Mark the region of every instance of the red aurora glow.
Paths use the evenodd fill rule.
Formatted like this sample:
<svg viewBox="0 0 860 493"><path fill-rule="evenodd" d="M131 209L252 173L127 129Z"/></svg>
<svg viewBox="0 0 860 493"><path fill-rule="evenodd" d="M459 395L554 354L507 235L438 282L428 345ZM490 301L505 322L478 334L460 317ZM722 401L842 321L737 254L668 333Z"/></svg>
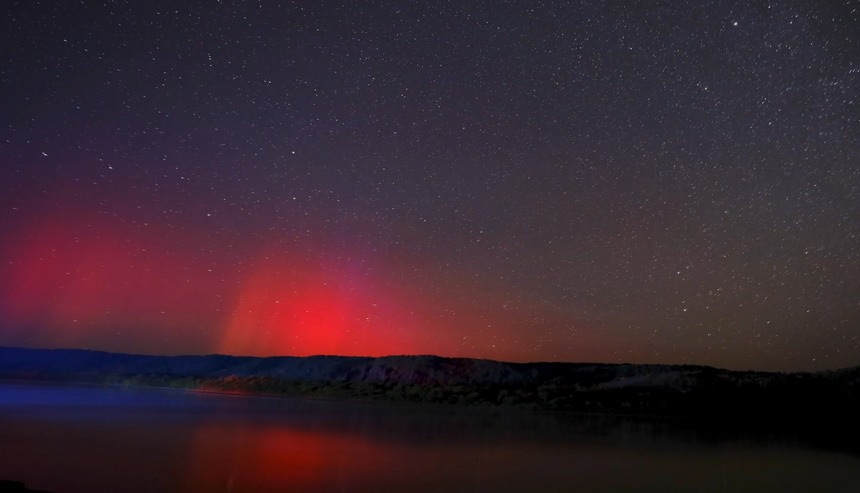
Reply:
<svg viewBox="0 0 860 493"><path fill-rule="evenodd" d="M300 355L323 354L356 354L373 355L418 351L412 340L418 321L408 315L408 301L401 296L395 296L366 270L361 270L347 261L328 258L310 258L281 253L271 253L261 257L242 281L219 347L222 351L243 354L285 354Z"/></svg>
<svg viewBox="0 0 860 493"><path fill-rule="evenodd" d="M15 242L6 242L4 256L9 261L0 272L0 317L6 332L26 332L22 336L36 345L98 346L120 334L125 344L109 343L102 347L153 350L165 342L173 341L177 350L188 350L200 343L200 338L179 329L216 324L217 318L210 306L216 295L211 273L201 264L190 261L191 257L185 250L168 248L154 227L145 235L127 226L90 215L83 221L40 218L14 233Z"/></svg>
<svg viewBox="0 0 860 493"><path fill-rule="evenodd" d="M61 217L36 217L8 230L1 252L7 261L0 269L0 345L87 347L106 350L163 354L214 352L256 356L332 354L347 355L432 354L518 360L540 347L539 335L526 329L539 323L564 323L562 319L535 321L529 306L512 309L465 277L451 279L425 266L420 271L424 290L416 289L417 262L379 258L343 249L284 245L276 239L245 245L220 245L200 233L184 233L139 223L127 223L83 211L69 211Z"/></svg>

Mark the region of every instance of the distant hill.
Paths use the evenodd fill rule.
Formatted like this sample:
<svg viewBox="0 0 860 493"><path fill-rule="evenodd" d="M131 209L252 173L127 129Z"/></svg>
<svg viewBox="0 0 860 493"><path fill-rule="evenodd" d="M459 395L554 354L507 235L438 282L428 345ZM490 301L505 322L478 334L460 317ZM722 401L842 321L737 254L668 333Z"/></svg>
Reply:
<svg viewBox="0 0 860 493"><path fill-rule="evenodd" d="M272 395L351 398L498 406L513 406L562 411L717 418L724 420L793 424L819 422L842 426L852 425L860 411L860 367L817 373L780 373L724 370L705 366L568 363L512 363L487 360L430 356L345 357L339 356L284 357L188 356L151 356L64 349L48 350L0 347L0 378L160 386L185 389Z"/></svg>

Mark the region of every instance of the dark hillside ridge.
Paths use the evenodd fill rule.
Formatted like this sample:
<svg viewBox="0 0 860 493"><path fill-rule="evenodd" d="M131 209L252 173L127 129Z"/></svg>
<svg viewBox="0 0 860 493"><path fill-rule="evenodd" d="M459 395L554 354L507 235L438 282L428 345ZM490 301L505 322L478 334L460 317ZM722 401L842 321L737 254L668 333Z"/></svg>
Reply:
<svg viewBox="0 0 860 493"><path fill-rule="evenodd" d="M698 371L724 371L702 366L563 363L512 363L466 358L448 358L430 355L370 357L322 356L296 357L248 357L217 355L195 356L152 356L69 349L44 350L17 348L0 348L0 376L11 377L16 375L46 378L99 375L157 375L179 377L264 377L298 381L365 382L408 385L538 386L551 383L569 385L647 386L670 380L672 375Z"/></svg>
<svg viewBox="0 0 860 493"><path fill-rule="evenodd" d="M345 357L339 356L284 357L190 356L150 356L67 349L47 350L0 347L0 378L142 385L255 394L353 398L480 405L529 407L549 410L714 418L738 421L799 424L815 422L857 428L855 416L860 415L860 367L817 373L780 373L724 370L705 366L568 363L512 363L475 359L428 356Z"/></svg>

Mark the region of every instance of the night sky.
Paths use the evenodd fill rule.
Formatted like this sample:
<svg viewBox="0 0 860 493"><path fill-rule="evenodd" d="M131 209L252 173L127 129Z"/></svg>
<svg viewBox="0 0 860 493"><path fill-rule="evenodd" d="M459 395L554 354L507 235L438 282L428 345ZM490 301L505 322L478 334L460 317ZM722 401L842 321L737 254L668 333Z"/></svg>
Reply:
<svg viewBox="0 0 860 493"><path fill-rule="evenodd" d="M0 38L0 345L83 348L160 354L341 355L433 354L506 360L692 363L740 369L813 370L860 365L860 3L853 1L508 1L279 2L22 0L4 2Z"/></svg>

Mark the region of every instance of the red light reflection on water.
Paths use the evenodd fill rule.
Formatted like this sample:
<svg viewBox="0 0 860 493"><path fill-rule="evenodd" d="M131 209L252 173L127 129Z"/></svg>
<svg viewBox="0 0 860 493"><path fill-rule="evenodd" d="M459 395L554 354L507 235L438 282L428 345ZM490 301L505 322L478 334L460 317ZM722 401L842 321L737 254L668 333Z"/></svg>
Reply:
<svg viewBox="0 0 860 493"><path fill-rule="evenodd" d="M227 426L212 423L197 430L192 448L187 480L182 491L252 491L256 492L279 491L333 491L344 478L342 472L349 471L346 475L351 482L356 480L355 471L362 471L368 481L381 476L386 466L394 459L392 450L353 434L336 434L331 432L305 431L273 426Z"/></svg>

